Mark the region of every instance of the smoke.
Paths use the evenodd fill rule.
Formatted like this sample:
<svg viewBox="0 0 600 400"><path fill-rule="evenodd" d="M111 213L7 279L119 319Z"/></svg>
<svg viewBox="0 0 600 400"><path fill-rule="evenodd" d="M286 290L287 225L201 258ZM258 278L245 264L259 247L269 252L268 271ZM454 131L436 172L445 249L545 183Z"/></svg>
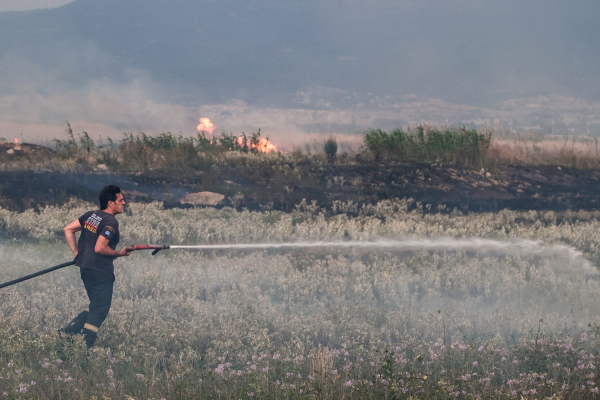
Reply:
<svg viewBox="0 0 600 400"><path fill-rule="evenodd" d="M41 8L49 8L58 7L70 3L75 0L3 0L0 4L0 12L17 11L31 10Z"/></svg>
<svg viewBox="0 0 600 400"><path fill-rule="evenodd" d="M211 121L209 118L200 118L199 120L200 124L196 127L199 132L205 132L212 135L214 131L215 127L215 126Z"/></svg>
<svg viewBox="0 0 600 400"><path fill-rule="evenodd" d="M435 0L422 2L378 0L374 2L328 0L274 8L270 2L213 2L209 4L149 2L142 10L128 1L103 3L79 2L49 11L4 16L6 34L0 44L0 136L42 142L61 136L67 119L77 131L84 130L94 137L141 131L152 134L166 131L195 136L198 117L209 118L220 131L239 133L259 130L284 149L317 136L359 134L370 128L392 129L420 124L482 126L525 131L596 134L600 131L600 104L597 90L598 30L594 30L598 5L545 7L541 2L476 5L464 2L450 4ZM213 18L197 30L198 18L208 8ZM101 11L107 17L101 24L92 17ZM225 36L221 26L233 27ZM264 59L274 60L272 65L265 66Z"/></svg>
<svg viewBox="0 0 600 400"><path fill-rule="evenodd" d="M110 136L117 139L125 132L143 132L154 135L167 131L194 137L199 129L208 132L252 133L261 130L262 137L268 137L279 149L289 150L297 145L332 134L338 136L341 141L356 142L355 148L361 141L361 133L372 128L393 129L421 124L433 124L438 126L463 124L475 128L489 127L553 133L582 133L594 134L600 127L600 104L581 99L546 97L513 100L502 104L503 110L481 107L466 106L437 100L373 98L371 104L359 103L353 105L319 92L311 94L306 91L295 97L296 106L277 108L252 105L239 100L221 104L207 104L196 107L161 101L160 90L144 72L132 72L129 82L122 83L105 79L91 81L82 88L71 88L65 91L51 90L46 93L26 91L15 91L0 96L0 137L9 138L17 137L28 142L42 142L64 137L65 121L69 121L76 132L87 131L93 138ZM198 125L198 114L206 116Z"/></svg>
<svg viewBox="0 0 600 400"><path fill-rule="evenodd" d="M36 65L23 56L10 53L0 58L0 69L4 71L0 79L0 136L7 138L18 136L29 142L46 142L55 138L63 138L66 121L70 122L75 131L87 131L93 138L110 136L118 138L124 132L144 132L155 134L163 131L192 132L196 117L190 108L161 100L161 88L154 83L147 71L136 69L124 68L119 79L101 77L78 80L77 68L109 68L111 56L89 43L84 58L70 56L58 65Z"/></svg>

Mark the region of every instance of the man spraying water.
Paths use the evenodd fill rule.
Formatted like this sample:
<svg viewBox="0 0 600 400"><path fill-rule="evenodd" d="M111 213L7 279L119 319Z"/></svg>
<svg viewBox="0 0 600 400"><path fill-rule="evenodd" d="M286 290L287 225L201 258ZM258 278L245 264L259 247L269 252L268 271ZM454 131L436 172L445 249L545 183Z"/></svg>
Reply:
<svg viewBox="0 0 600 400"><path fill-rule="evenodd" d="M76 263L80 268L81 278L83 282L90 302L89 307L76 316L62 331L67 334L76 334L83 333L88 348L92 347L96 339L99 328L107 316L111 305L113 290L113 286L115 279L113 262L115 258L130 255L129 249L125 247L119 251L115 250L120 238L118 221L115 216L123 212L125 201L119 187L114 185L107 185L99 193L100 210L89 211L65 227L64 232L67 243L74 255ZM82 232L77 243L76 232Z"/></svg>

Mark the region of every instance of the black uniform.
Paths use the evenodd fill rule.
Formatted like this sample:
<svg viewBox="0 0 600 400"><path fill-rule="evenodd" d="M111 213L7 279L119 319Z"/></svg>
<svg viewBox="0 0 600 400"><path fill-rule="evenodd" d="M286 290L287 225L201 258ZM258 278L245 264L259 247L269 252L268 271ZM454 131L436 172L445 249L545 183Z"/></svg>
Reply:
<svg viewBox="0 0 600 400"><path fill-rule="evenodd" d="M83 332L88 348L92 346L96 340L98 329L107 316L111 305L113 290L113 286L115 279L113 261L115 257L101 255L95 252L96 243L100 234L108 239L110 248L115 250L119 240L118 222L114 215L99 210L88 212L78 219L82 227L78 243L78 254L75 261L80 268L81 277L90 301L89 308L83 311L63 329L65 333L73 334Z"/></svg>

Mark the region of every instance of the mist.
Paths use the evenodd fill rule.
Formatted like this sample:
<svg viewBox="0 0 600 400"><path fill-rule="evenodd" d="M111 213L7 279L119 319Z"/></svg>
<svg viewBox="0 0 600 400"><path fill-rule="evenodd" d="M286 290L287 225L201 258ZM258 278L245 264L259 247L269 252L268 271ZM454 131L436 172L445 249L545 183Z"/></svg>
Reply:
<svg viewBox="0 0 600 400"><path fill-rule="evenodd" d="M323 216L316 210L298 209L293 213L206 208L165 209L161 203L129 203L129 212L118 215L122 244L167 243L173 246L153 256L146 250L115 260L116 279L111 310L90 353L81 338L58 335L56 330L89 304L76 267L68 267L0 290L0 319L8 372L20 379L4 379L0 389L41 394L59 385L73 394L85 387L86 392L135 395L143 390L156 397L168 392L172 373L156 373L161 367L178 372L187 398L210 390L210 398L230 388L245 394L266 376L269 380L261 387L279 391L303 387L317 393L310 385L334 378L343 391L361 380L368 395L390 389L389 382L380 383L381 365L394 367L394 381L403 384L408 374L422 374L414 392L439 394L441 378L483 385L463 389L489 397L501 389L508 395L515 390L515 380L531 374L517 390L527 395L533 389L544 394L561 387L562 394L597 391L589 372L595 368L600 294L597 236L598 211L524 212L425 214L383 202L372 207L373 214ZM0 283L73 259L62 237L65 221L72 221L93 205L71 200L61 206L0 213L0 233L8 239L0 248ZM339 398L334 387L322 397ZM562 374L547 381L553 370ZM97 363L86 367L85 359Z"/></svg>
<svg viewBox="0 0 600 400"><path fill-rule="evenodd" d="M206 324L200 316L221 314L254 324L266 322L284 332L325 332L322 344L337 347L349 336L366 335L367 343L381 335L394 344L401 334L419 335L423 340L454 340L458 339L497 340L507 343L526 335L544 319L544 332L579 332L582 323L599 318L592 304L600 300L600 289L597 269L576 249L562 245L547 245L524 240L510 242L478 239L415 238L362 243L342 242L343 246L317 242L298 243L299 252L280 243L224 246L202 246L202 251L178 248L165 250L155 257L142 251L118 262L117 272L120 283L115 294L113 325L127 313L132 301L136 304L136 324L142 326L155 315L168 320L168 315L180 315L188 309L195 309L196 318L186 321L197 329ZM7 305L0 308L5 319L16 326L41 333L53 331L55 325L86 303L85 294L78 285L77 267L53 272L44 279L35 278L4 290ZM71 259L66 246L51 246L25 242L0 248L6 271L1 274L4 280L17 271L23 274L49 267L47 259ZM14 303L7 298L27 294L36 305L13 313ZM58 305L47 302L42 298L67 295L68 301ZM40 312L47 316L46 323L39 324ZM291 340L304 342L301 335L293 334ZM247 315L249 305L253 305L251 314ZM225 331L226 326L213 327Z"/></svg>

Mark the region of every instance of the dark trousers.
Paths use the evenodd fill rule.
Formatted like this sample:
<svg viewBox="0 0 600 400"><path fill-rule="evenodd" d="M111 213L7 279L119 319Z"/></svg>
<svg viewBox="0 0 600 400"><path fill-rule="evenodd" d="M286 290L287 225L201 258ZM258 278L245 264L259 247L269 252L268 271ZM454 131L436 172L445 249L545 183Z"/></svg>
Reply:
<svg viewBox="0 0 600 400"><path fill-rule="evenodd" d="M80 268L81 272L81 278L84 284L88 297L90 301L89 308L83 311L62 330L68 334L74 334L83 333L88 348L92 347L97 337L98 329L106 318L110 309L112 298L115 275L111 272L98 270L87 268Z"/></svg>

